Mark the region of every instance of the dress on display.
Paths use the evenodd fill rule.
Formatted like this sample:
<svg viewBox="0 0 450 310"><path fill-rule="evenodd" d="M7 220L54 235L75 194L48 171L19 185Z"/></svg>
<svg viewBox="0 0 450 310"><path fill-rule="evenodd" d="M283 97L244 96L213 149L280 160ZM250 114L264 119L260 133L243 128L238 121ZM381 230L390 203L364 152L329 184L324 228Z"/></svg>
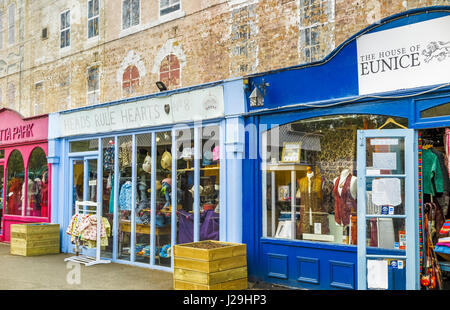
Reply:
<svg viewBox="0 0 450 310"><path fill-rule="evenodd" d="M350 189L350 185L352 180L352 175L351 173L347 176L343 186L340 194L338 189L340 181L341 175L336 179L333 191L333 193L335 200L335 220L337 224L341 224L345 226L350 223L350 217L352 210L356 211L357 207L356 200L352 197Z"/></svg>

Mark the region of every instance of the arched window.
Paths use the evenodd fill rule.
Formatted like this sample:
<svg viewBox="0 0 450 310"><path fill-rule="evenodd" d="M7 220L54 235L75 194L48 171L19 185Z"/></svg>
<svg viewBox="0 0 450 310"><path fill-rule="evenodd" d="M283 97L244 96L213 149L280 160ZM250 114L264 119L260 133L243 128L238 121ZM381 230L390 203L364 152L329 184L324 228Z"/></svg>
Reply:
<svg viewBox="0 0 450 310"><path fill-rule="evenodd" d="M180 67L180 63L178 59L174 54L170 54L163 59L160 66L160 80L165 84L167 88L172 88L180 86L180 80L181 74Z"/></svg>
<svg viewBox="0 0 450 310"><path fill-rule="evenodd" d="M32 152L29 159L28 170L27 193L27 207L25 215L30 216L37 216L48 217L48 189L49 185L48 180L48 167L46 155L42 148L36 147Z"/></svg>
<svg viewBox="0 0 450 310"><path fill-rule="evenodd" d="M124 95L127 95L132 94L136 92L136 89L139 85L139 77L140 79L139 71L136 66L132 65L129 65L125 70L123 74L122 83L122 84Z"/></svg>
<svg viewBox="0 0 450 310"><path fill-rule="evenodd" d="M7 169L7 189L5 197L6 199L6 210L5 214L14 215L22 215L22 203L23 205L22 189L24 178L25 173L24 162L22 156L20 152L15 149L11 154L8 160Z"/></svg>

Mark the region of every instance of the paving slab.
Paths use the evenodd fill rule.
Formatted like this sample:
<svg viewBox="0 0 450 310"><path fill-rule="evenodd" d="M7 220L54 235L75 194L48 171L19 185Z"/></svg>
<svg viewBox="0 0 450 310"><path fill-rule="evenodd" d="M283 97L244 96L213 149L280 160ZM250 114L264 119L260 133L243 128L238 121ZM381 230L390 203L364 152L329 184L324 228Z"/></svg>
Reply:
<svg viewBox="0 0 450 310"><path fill-rule="evenodd" d="M0 290L173 290L173 277L171 272L162 271L116 263L102 264L87 267L82 264L78 264L70 262L64 262L64 259L73 255L63 253L51 255L36 256L28 257L13 255L9 254L10 248L9 244L4 243L0 243Z"/></svg>

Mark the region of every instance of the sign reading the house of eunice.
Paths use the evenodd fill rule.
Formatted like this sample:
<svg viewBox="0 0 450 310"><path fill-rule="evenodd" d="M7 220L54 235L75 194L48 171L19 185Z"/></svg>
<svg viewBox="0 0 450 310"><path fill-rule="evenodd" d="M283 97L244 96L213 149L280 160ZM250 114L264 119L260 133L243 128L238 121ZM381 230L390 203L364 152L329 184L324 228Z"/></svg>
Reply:
<svg viewBox="0 0 450 310"><path fill-rule="evenodd" d="M360 95L377 93L426 86L450 83L450 16L439 18L364 35L357 39L358 75Z"/></svg>

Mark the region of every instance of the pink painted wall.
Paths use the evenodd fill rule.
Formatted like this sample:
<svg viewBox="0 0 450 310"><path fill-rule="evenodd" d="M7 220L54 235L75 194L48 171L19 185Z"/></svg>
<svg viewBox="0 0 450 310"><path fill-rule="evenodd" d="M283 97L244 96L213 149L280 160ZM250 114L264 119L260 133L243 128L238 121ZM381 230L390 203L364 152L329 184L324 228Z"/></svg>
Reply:
<svg viewBox="0 0 450 310"><path fill-rule="evenodd" d="M4 108L0 110L0 149L3 149L5 153L4 159L0 161L0 165L4 165L4 193L2 209L3 209L3 233L0 240L9 242L10 238L10 225L15 224L41 222L50 222L51 199L49 198L48 214L44 217L13 215L5 215L6 187L8 181L6 178L7 172L8 160L12 152L16 150L20 152L24 161L25 171L28 172L28 166L31 153L35 148L40 147L48 156L48 115L29 118L23 118L15 111ZM49 165L49 188L51 188L51 165ZM25 206L26 204L27 195L25 195ZM51 195L49 189L49 196Z"/></svg>

